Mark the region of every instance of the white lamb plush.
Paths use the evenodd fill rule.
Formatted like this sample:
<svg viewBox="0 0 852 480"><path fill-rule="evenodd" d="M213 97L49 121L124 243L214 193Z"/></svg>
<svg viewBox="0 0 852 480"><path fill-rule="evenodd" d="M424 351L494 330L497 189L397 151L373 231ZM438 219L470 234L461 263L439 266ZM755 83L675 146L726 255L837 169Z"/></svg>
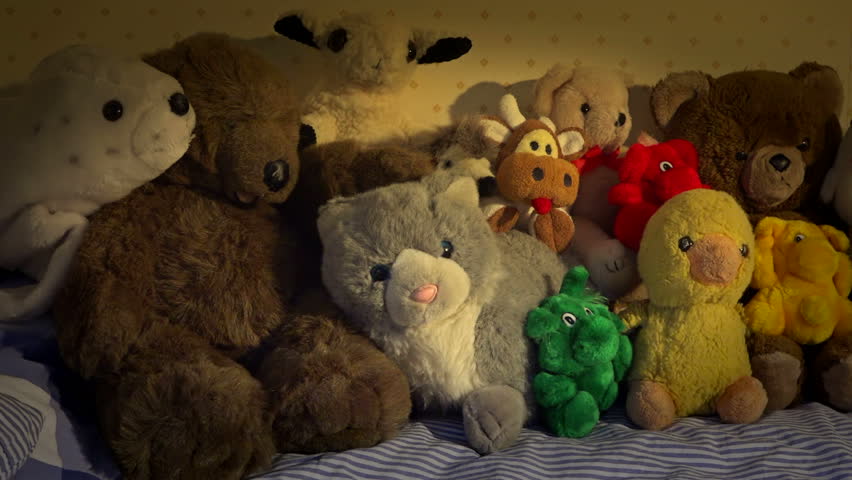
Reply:
<svg viewBox="0 0 852 480"><path fill-rule="evenodd" d="M404 87L409 84L418 65L452 61L466 54L473 45L467 37L450 37L434 32L415 29L402 25L387 15L376 13L345 13L337 18L321 20L300 11L282 16L275 24L275 31L284 37L312 48L314 58L294 64L290 55L284 53L290 45L281 45L282 39L262 38L248 41L251 46L285 69L301 72L302 81L312 82L310 88L304 90L303 122L315 128L317 144L343 140L354 140L373 146L408 144L420 146L431 140L433 127L412 117L399 99Z"/></svg>
<svg viewBox="0 0 852 480"><path fill-rule="evenodd" d="M136 188L158 176L178 160L188 149L195 124L195 114L177 81L136 58L125 57L96 47L75 45L63 49L43 59L36 67L27 81L0 98L0 220L0 269L23 272L38 283L0 291L0 321L22 320L47 312L66 274L87 225L87 217L105 204L119 200Z"/></svg>

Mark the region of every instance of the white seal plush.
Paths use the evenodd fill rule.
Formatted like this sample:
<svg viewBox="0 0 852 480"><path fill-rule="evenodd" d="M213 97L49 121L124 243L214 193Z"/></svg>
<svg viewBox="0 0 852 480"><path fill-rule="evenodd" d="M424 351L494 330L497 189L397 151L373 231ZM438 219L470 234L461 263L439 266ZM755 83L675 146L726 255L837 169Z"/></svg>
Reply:
<svg viewBox="0 0 852 480"><path fill-rule="evenodd" d="M87 224L87 217L105 204L119 200L136 188L160 175L179 159L188 149L195 124L195 114L177 80L155 69L138 58L122 56L100 48L75 44L53 53L38 64L26 82L11 89L0 100L3 115L0 121L0 268L24 273L36 281L35 285L0 290L0 321L27 319L47 311L67 271Z"/></svg>

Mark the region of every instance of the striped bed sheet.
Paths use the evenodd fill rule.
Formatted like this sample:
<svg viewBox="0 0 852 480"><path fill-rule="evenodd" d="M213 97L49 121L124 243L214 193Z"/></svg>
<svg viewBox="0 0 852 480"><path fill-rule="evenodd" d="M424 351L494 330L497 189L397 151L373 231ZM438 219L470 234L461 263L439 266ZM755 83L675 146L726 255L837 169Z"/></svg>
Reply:
<svg viewBox="0 0 852 480"><path fill-rule="evenodd" d="M455 480L604 479L734 479L738 480L767 479L852 480L852 413L843 414L817 403L810 403L768 415L753 425L726 425L713 418L684 418L663 432L642 431L628 421L620 404L605 414L597 427L584 439L555 438L540 428L526 428L515 446L489 456L480 456L466 445L461 421L453 418L416 418L394 439L371 448L313 455L279 454L270 469L250 477L255 480L312 479L451 479ZM109 480L121 478L106 446L98 434L86 385L61 363L49 317L24 328L0 327L0 480Z"/></svg>

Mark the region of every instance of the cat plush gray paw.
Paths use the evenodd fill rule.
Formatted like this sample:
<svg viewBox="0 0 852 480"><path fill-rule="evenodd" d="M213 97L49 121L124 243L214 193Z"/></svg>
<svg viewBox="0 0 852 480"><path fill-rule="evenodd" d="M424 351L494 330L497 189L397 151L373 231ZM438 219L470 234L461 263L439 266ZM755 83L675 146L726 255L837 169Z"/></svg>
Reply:
<svg viewBox="0 0 852 480"><path fill-rule="evenodd" d="M628 249L616 239L609 239L595 246L586 256L585 265L590 271L591 280L606 298L619 298L640 283L636 261L636 254Z"/></svg>
<svg viewBox="0 0 852 480"><path fill-rule="evenodd" d="M468 395L464 402L463 409L464 427L468 441L473 448L481 454L490 454L513 444L517 438L525 421L527 411L523 396L519 391L511 387L503 385L492 385L477 390Z"/></svg>

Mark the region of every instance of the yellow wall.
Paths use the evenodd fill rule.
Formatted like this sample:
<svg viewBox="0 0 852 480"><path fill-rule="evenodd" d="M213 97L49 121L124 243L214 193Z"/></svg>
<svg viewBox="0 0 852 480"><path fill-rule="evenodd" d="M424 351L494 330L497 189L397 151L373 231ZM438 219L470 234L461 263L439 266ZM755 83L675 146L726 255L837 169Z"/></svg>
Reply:
<svg viewBox="0 0 852 480"><path fill-rule="evenodd" d="M40 58L65 44L81 42L110 45L127 52L140 52L168 46L176 39L200 31L222 31L242 38L272 34L272 23L282 12L312 4L315 11L336 12L343 8L378 8L392 16L423 25L467 34L474 41L474 49L461 60L449 64L421 67L406 93L407 107L442 124L449 119L449 107L466 91L462 109L472 111L493 108L494 90L479 86L482 94L471 94L470 88L481 82L511 83L538 78L555 62L607 65L624 68L639 83L652 84L668 72L695 68L716 75L751 67L788 71L804 60L813 60L836 67L846 86L846 106L842 120L845 127L852 118L852 1L818 0L799 2L724 0L694 2L653 0L569 2L549 0L505 2L466 0L434 2L405 2L389 0L324 1L242 0L238 1L128 0L0 0L0 84L22 79Z"/></svg>

